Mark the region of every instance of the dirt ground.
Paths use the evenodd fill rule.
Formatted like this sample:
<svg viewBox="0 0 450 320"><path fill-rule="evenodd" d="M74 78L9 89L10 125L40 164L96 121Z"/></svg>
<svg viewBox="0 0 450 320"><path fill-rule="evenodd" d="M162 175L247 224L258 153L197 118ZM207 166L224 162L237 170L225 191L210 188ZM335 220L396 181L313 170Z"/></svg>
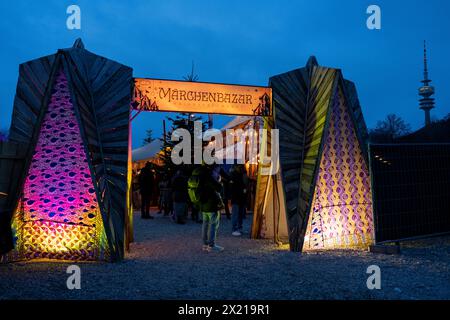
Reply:
<svg viewBox="0 0 450 320"><path fill-rule="evenodd" d="M31 262L0 265L0 299L296 299L450 299L450 237L444 237L402 245L402 253L398 255L373 254L366 252L342 251L300 254L278 248L269 241L249 239L248 233L251 221L251 215L245 221L246 235L240 238L231 237L231 222L222 216L218 243L226 249L221 253L208 253L201 250L200 232L201 225L190 221L185 225L176 225L169 218L158 215L156 219L142 221L137 214L135 220L135 240L125 261L118 263L81 263L81 290L69 290L66 286L68 263ZM371 265L378 265L381 269L381 290L369 290L366 285L367 269Z"/></svg>

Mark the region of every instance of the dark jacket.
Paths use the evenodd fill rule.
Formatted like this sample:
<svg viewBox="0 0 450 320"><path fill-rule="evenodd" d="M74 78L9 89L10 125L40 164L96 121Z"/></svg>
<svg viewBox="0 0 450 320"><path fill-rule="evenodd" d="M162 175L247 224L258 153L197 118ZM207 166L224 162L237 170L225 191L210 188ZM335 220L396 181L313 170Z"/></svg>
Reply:
<svg viewBox="0 0 450 320"><path fill-rule="evenodd" d="M153 189L154 179L153 174L150 168L148 167L144 167L139 175L139 185L140 193L146 195L151 195Z"/></svg>
<svg viewBox="0 0 450 320"><path fill-rule="evenodd" d="M223 201L221 195L222 186L217 180L213 178L212 173L209 169L203 167L201 179L202 183L201 198L201 202L200 211L205 212L216 212L223 207Z"/></svg>
<svg viewBox="0 0 450 320"><path fill-rule="evenodd" d="M235 169L231 171L230 178L230 193L231 203L234 205L244 205L246 201L247 195L246 191L244 191L247 187L244 178L244 174L239 171Z"/></svg>
<svg viewBox="0 0 450 320"><path fill-rule="evenodd" d="M187 181L187 177L182 174L177 174L173 177L172 181L172 185L173 201L178 203L182 203L187 202L188 198L187 187L188 189Z"/></svg>
<svg viewBox="0 0 450 320"><path fill-rule="evenodd" d="M230 177L228 173L222 168L221 167L220 174L220 175L222 179L221 181L223 189L222 190L223 197L225 200L229 200L231 198L230 181Z"/></svg>

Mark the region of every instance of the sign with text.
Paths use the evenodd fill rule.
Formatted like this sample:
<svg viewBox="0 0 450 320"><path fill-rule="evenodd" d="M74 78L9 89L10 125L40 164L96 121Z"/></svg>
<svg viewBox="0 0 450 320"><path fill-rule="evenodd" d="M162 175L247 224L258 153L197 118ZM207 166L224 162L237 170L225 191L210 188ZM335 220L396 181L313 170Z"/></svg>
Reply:
<svg viewBox="0 0 450 320"><path fill-rule="evenodd" d="M134 78L135 84L132 106L135 110L150 111L181 112L194 113L206 113L239 115L272 116L272 89L268 87L260 87L197 82Z"/></svg>

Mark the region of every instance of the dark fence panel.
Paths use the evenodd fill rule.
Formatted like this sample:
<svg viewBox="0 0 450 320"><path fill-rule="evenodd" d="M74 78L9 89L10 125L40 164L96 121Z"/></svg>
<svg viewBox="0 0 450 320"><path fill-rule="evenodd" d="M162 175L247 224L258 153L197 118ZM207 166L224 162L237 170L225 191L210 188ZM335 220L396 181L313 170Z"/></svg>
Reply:
<svg viewBox="0 0 450 320"><path fill-rule="evenodd" d="M372 175L374 212L375 216L375 234L377 243L392 240L399 240L442 233L450 232L450 144L399 144L397 145L370 145L370 158Z"/></svg>
<svg viewBox="0 0 450 320"><path fill-rule="evenodd" d="M26 152L26 145L12 142L0 142L0 262L1 260L1 255L6 253L13 249L13 241L11 227L11 216L14 209L15 201L15 194L17 193L18 183L18 178L23 170L25 154Z"/></svg>

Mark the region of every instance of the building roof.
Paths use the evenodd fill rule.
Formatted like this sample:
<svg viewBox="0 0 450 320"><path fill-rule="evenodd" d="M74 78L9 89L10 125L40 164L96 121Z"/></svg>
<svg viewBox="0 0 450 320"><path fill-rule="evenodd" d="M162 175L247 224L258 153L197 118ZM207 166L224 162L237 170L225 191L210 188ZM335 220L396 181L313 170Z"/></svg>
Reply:
<svg viewBox="0 0 450 320"><path fill-rule="evenodd" d="M430 124L408 135L401 137L396 140L397 142L406 143L450 143L450 117L449 119L436 122Z"/></svg>

